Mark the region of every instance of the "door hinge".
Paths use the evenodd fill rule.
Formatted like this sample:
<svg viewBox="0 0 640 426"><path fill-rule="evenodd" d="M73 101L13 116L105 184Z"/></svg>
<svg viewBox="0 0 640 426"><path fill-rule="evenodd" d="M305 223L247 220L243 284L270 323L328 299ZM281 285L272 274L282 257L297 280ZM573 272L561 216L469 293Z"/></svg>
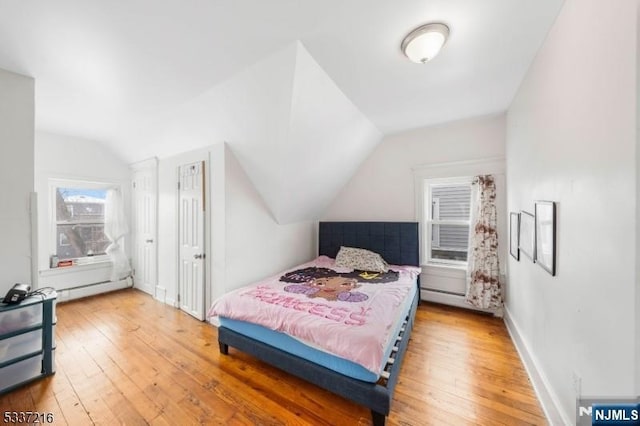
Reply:
<svg viewBox="0 0 640 426"><path fill-rule="evenodd" d="M181 298L179 293L177 296L177 302L180 303Z"/></svg>
<svg viewBox="0 0 640 426"><path fill-rule="evenodd" d="M179 191L181 187L180 182L177 182L177 187Z"/></svg>
<svg viewBox="0 0 640 426"><path fill-rule="evenodd" d="M135 190L136 186L136 182L134 180L132 183L132 186Z"/></svg>

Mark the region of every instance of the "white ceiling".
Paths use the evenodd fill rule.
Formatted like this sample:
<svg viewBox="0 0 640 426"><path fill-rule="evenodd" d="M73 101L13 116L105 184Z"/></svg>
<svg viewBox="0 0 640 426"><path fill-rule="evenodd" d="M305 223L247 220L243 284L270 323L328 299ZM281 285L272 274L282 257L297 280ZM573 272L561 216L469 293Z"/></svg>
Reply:
<svg viewBox="0 0 640 426"><path fill-rule="evenodd" d="M383 134L505 110L559 10L562 0L395 0L139 0L117 1L93 0L0 0L0 67L36 78L36 129L113 143L116 150L130 135L144 132L143 124L202 93L291 42L298 39L343 92ZM433 20L449 24L452 34L441 55L426 65L412 64L398 50L404 35L417 26ZM118 152L127 161L140 160L124 152Z"/></svg>

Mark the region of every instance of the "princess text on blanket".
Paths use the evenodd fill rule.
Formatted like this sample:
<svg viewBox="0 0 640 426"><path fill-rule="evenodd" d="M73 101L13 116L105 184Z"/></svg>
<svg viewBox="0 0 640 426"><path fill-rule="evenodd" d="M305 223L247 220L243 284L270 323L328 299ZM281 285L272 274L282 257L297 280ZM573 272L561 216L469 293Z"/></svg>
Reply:
<svg viewBox="0 0 640 426"><path fill-rule="evenodd" d="M344 307L332 307L328 305L311 301L301 300L295 297L282 294L268 286L258 286L242 294L242 296L249 296L266 303L278 305L288 309L294 309L299 311L303 311L337 322L341 322L347 325L361 326L366 323L370 308L361 307L352 309Z"/></svg>

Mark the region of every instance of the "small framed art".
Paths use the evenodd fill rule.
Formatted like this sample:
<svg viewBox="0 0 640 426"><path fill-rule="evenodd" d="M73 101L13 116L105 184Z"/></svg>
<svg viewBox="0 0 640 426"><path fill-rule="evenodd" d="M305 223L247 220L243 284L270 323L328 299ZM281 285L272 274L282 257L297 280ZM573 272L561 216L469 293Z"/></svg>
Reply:
<svg viewBox="0 0 640 426"><path fill-rule="evenodd" d="M517 260L519 260L519 240L520 214L515 212L510 212L510 254Z"/></svg>
<svg viewBox="0 0 640 426"><path fill-rule="evenodd" d="M521 252L535 262L535 216L525 211L521 211L520 215L519 238L519 248Z"/></svg>
<svg viewBox="0 0 640 426"><path fill-rule="evenodd" d="M556 238L556 207L555 202L547 201L535 201L535 262L539 264L542 268L554 276L556 272L555 252Z"/></svg>

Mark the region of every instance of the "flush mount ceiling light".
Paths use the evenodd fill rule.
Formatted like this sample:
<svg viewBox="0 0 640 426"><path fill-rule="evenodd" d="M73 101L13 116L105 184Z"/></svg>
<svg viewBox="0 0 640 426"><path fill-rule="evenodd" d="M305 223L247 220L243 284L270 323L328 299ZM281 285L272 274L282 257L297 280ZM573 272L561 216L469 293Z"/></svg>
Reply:
<svg viewBox="0 0 640 426"><path fill-rule="evenodd" d="M449 33L449 28L445 24L439 23L430 23L421 26L413 30L406 36L401 45L402 52L412 61L418 63L425 63L431 60L437 55L447 40Z"/></svg>

